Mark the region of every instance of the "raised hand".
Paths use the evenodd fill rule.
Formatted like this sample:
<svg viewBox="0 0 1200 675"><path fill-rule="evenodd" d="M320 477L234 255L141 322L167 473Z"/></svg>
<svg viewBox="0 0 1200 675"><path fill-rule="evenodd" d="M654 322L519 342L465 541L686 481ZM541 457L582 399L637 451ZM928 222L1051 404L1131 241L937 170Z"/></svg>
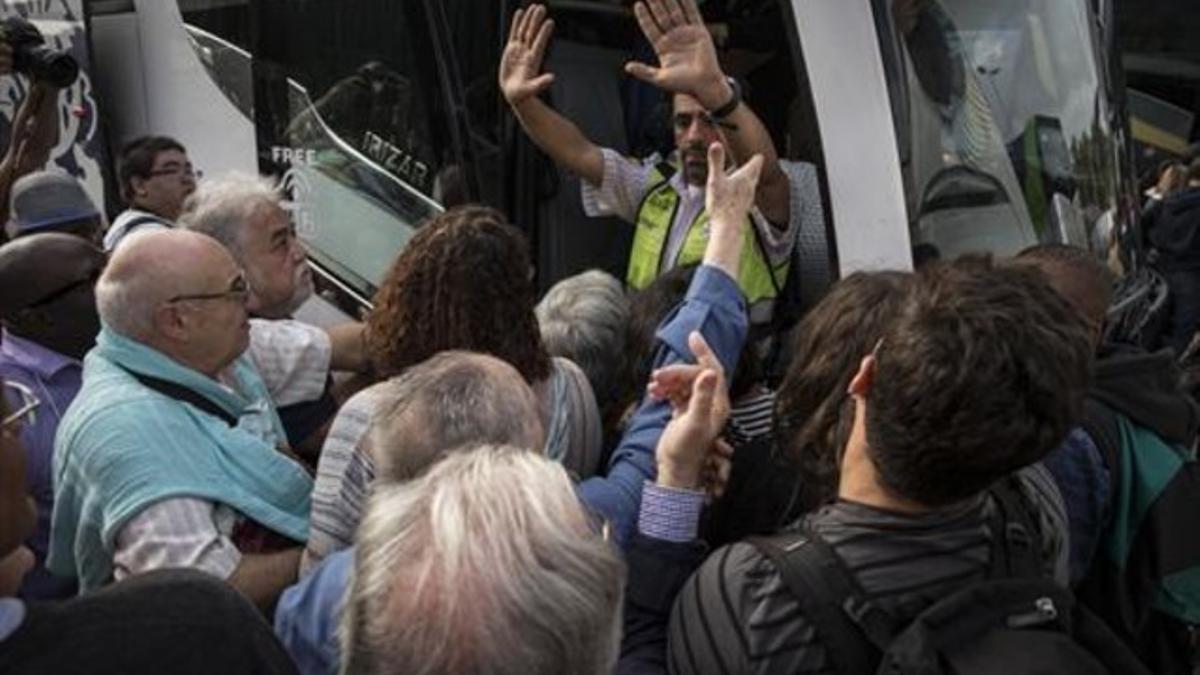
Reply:
<svg viewBox="0 0 1200 675"><path fill-rule="evenodd" d="M729 414L730 406L723 367L700 334L694 331L689 337L689 345L698 362L694 365L679 365L661 369L652 376L651 394L671 401L672 417L660 437L656 453L660 484L697 490L710 482L715 469L718 478L728 472L720 468L728 456L728 446L718 445L718 440Z"/></svg>
<svg viewBox="0 0 1200 675"><path fill-rule="evenodd" d="M525 9L518 9L514 14L508 42L500 58L499 83L502 94L510 106L514 107L526 100L539 94L551 85L555 76L550 73L540 74L545 51L553 30L554 22L546 17L546 8L542 5L533 5Z"/></svg>
<svg viewBox="0 0 1200 675"><path fill-rule="evenodd" d="M718 62L713 40L700 15L693 0L644 0L634 4L635 14L641 29L651 44L659 60L658 68L638 62L628 62L625 67L627 74L671 92L688 94L696 98L705 108L712 110L724 105L732 94Z"/></svg>
<svg viewBox="0 0 1200 675"><path fill-rule="evenodd" d="M762 155L756 155L736 170L727 174L725 170L726 163L725 148L719 143L713 143L708 149L708 173L705 200L706 211L709 215L713 238L719 238L720 234L728 233L732 236L732 231L740 231L748 213L754 204L759 179L763 165Z"/></svg>

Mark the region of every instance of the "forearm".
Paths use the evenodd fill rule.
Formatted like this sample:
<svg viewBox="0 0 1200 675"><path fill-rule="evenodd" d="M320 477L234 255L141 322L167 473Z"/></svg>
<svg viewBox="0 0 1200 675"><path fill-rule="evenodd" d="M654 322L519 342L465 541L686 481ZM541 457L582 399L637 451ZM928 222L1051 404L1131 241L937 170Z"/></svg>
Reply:
<svg viewBox="0 0 1200 675"><path fill-rule="evenodd" d="M522 127L537 146L550 156L555 163L576 174L593 185L600 185L603 177L603 156L599 147L590 141L575 124L536 97L530 97L513 107L514 113Z"/></svg>
<svg viewBox="0 0 1200 675"><path fill-rule="evenodd" d="M710 227L710 237L707 244L702 264L720 269L733 279L737 279L740 271L742 240L745 235L740 223L735 225L722 227L719 223L713 222Z"/></svg>
<svg viewBox="0 0 1200 675"><path fill-rule="evenodd" d="M298 567L302 549L298 547L276 553L243 555L237 567L228 579L228 583L235 588L265 612L270 612L283 590L296 581Z"/></svg>
<svg viewBox="0 0 1200 675"><path fill-rule="evenodd" d="M732 160L735 165L740 165L756 154L763 156L763 168L756 191L755 203L769 220L776 223L786 223L789 215L789 201L787 177L779 165L779 157L769 133L759 118L747 104L742 101L723 122L724 133ZM713 110L725 104L733 95L732 89L723 77L718 85L710 85L703 98L699 99L706 108Z"/></svg>
<svg viewBox="0 0 1200 675"><path fill-rule="evenodd" d="M365 344L364 324L357 322L333 326L327 329L331 344L331 352L330 369L335 370L355 372L364 372L370 367Z"/></svg>
<svg viewBox="0 0 1200 675"><path fill-rule="evenodd" d="M692 331L699 331L727 372L734 372L748 331L748 323L744 301L733 277L702 266L696 272L683 303L666 324L655 334L658 342L653 363L655 369L691 359L687 338ZM593 510L612 521L618 542L626 547L634 533L644 482L656 480L655 450L663 429L672 417L669 403L647 397L641 403L612 458L608 475L589 479L578 486L579 497Z"/></svg>

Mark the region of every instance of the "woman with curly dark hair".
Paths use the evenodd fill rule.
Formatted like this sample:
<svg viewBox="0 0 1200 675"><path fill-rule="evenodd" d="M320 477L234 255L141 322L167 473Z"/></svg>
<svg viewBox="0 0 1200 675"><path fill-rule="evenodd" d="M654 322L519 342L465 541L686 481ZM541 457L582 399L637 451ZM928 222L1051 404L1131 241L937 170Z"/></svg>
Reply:
<svg viewBox="0 0 1200 675"><path fill-rule="evenodd" d="M905 271L856 272L836 283L822 300L807 313L793 333L791 364L774 398L773 439L756 441L739 449L734 458L731 478L724 497L712 505L706 525L706 540L714 547L752 535L772 533L801 515L830 502L837 493L839 454L848 437L852 413L847 389L863 355L869 353L894 318L913 278Z"/></svg>
<svg viewBox="0 0 1200 675"><path fill-rule="evenodd" d="M596 400L584 373L570 360L549 357L543 345L534 311L536 295L527 243L523 235L492 208L465 205L435 217L417 231L393 264L375 296L373 310L366 320L365 341L376 375L388 379L444 350L462 350L490 354L512 365L530 385L538 397L546 440L544 454L561 462L575 476L582 479L596 472L601 452L601 429ZM350 544L375 466L362 444L381 388L376 384L351 398L339 411L322 450L313 498L310 538L303 565L306 569L322 557Z"/></svg>

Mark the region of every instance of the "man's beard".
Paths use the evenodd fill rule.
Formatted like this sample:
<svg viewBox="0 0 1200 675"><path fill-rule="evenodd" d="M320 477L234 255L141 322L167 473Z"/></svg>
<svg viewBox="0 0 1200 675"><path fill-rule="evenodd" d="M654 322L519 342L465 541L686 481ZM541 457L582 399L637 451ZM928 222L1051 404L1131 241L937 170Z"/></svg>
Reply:
<svg viewBox="0 0 1200 675"><path fill-rule="evenodd" d="M702 188L706 186L708 173L707 150L703 145L695 144L683 149L680 153L680 162L686 184Z"/></svg>
<svg viewBox="0 0 1200 675"><path fill-rule="evenodd" d="M307 263L297 266L295 285L295 291L288 303L288 316L293 314L314 294L314 284L311 269L309 269Z"/></svg>

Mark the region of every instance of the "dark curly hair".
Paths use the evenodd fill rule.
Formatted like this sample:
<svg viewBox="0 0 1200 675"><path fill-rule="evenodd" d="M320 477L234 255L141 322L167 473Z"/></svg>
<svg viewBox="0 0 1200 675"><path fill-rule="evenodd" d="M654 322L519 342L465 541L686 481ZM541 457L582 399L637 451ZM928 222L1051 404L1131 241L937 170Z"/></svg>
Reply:
<svg viewBox="0 0 1200 675"><path fill-rule="evenodd" d="M903 298L912 283L912 275L905 272L884 271L880 272L856 272L836 283L819 303L808 312L795 331L791 364L778 390L775 406L775 422L777 443L783 459L800 473L799 511L810 511L833 499L837 488L840 451L848 437L853 412L846 392L862 358L871 351L897 313Z"/></svg>
<svg viewBox="0 0 1200 675"><path fill-rule="evenodd" d="M512 364L531 385L549 377L552 364L541 340L534 312L536 290L530 274L531 266L526 238L495 209L464 205L434 217L417 232L393 264L374 298L374 308L366 322L366 344L376 375L389 378L443 350L457 349L490 354Z"/></svg>

